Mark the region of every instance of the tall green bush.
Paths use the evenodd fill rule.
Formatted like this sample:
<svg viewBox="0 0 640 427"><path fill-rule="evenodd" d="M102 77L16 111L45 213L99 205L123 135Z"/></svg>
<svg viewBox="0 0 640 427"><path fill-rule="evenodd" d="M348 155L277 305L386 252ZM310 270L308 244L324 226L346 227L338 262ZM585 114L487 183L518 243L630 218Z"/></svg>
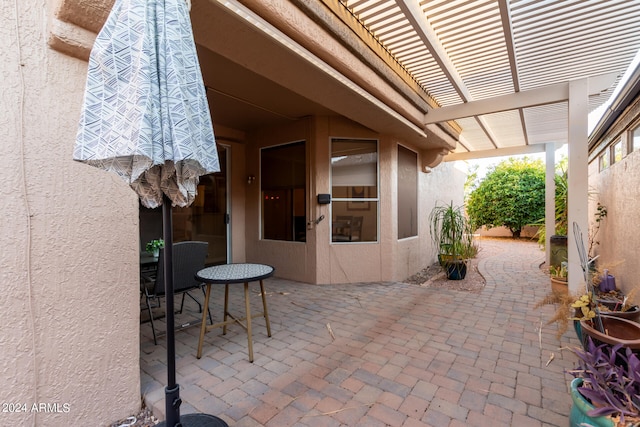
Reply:
<svg viewBox="0 0 640 427"><path fill-rule="evenodd" d="M510 158L500 163L492 168L474 191L470 194L466 204L469 218L475 229L481 226L493 227L504 226L511 231L514 237L519 237L523 227L537 222L539 218L544 217L545 201L545 168L542 160L533 160L526 158L520 159Z"/></svg>

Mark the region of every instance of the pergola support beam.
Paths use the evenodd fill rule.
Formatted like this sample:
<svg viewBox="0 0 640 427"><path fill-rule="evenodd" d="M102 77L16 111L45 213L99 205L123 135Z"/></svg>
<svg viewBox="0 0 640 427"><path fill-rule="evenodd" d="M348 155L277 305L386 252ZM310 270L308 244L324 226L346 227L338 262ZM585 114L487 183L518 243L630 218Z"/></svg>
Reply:
<svg viewBox="0 0 640 427"><path fill-rule="evenodd" d="M484 158L521 155L528 154L541 153L545 152L546 144L532 144L534 145L518 146L468 152L450 153L442 160L446 162L461 160L468 160Z"/></svg>
<svg viewBox="0 0 640 427"><path fill-rule="evenodd" d="M551 143L546 143L546 160L545 164L546 168L545 177L545 258L546 266L549 267L551 262L551 252L550 239L553 234L555 234L555 180L555 144Z"/></svg>
<svg viewBox="0 0 640 427"><path fill-rule="evenodd" d="M538 88L500 96L430 110L425 116L426 124L439 123L469 117L519 109L563 102L569 99L571 82L564 82ZM614 72L589 78L586 95L596 94L609 87L614 83L617 76Z"/></svg>
<svg viewBox="0 0 640 427"><path fill-rule="evenodd" d="M584 245L588 248L588 107L589 79L585 78L569 82L568 135L568 265L568 282L569 292L572 294L584 291L584 278L573 229L574 222L580 227L584 240Z"/></svg>

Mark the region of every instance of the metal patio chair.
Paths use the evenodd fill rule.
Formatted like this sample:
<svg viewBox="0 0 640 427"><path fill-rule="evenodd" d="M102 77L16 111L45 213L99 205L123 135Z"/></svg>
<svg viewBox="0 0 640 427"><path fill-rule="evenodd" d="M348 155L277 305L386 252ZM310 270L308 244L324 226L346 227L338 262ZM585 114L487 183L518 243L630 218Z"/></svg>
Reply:
<svg viewBox="0 0 640 427"><path fill-rule="evenodd" d="M184 306L184 300L186 296L191 298L199 305L199 312L202 312L202 304L189 292L201 288L204 296L204 290L195 277L196 273L205 267L208 246L208 242L192 241L186 241L173 244L173 261L174 295L182 294L182 301L178 312L182 313ZM155 277L146 276L143 286L146 302L146 308L148 312L154 340L154 344L157 344L158 335L155 329L153 309L161 306L160 301L165 295L164 266L164 256L162 248L158 260L158 267ZM200 324L200 320L180 325L179 329ZM209 308L207 307L210 322L213 323L212 317Z"/></svg>

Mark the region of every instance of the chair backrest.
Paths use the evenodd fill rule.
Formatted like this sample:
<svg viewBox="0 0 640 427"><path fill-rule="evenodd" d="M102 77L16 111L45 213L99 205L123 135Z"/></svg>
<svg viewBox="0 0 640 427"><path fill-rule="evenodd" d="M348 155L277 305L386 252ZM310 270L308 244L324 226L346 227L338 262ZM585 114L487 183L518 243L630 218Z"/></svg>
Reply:
<svg viewBox="0 0 640 427"><path fill-rule="evenodd" d="M186 241L173 244L173 283L174 293L184 292L199 286L200 284L195 278L195 274L200 270L204 268L208 249L208 243L199 241ZM153 292L157 295L164 295L165 291L164 270L164 250L161 249L158 262L158 273Z"/></svg>
<svg viewBox="0 0 640 427"><path fill-rule="evenodd" d="M361 240L362 230L363 216L354 216L351 225L351 240L353 241L357 240Z"/></svg>

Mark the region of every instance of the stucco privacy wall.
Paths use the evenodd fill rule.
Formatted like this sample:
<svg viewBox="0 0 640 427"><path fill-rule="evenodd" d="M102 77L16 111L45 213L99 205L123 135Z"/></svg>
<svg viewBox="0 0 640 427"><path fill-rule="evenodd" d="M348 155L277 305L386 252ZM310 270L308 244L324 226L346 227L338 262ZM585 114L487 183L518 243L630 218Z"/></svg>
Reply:
<svg viewBox="0 0 640 427"><path fill-rule="evenodd" d="M19 405L28 412L0 412L0 426L57 426L106 425L135 411L140 406L139 350L138 219L137 198L128 186L112 175L73 161L72 154L86 74L87 63L49 49L47 39L57 1L2 1L0 19L0 74L3 80L0 95L0 125L3 131L1 181L3 226L0 235L0 272L2 279L0 298L0 378L4 379L0 392L0 402Z"/></svg>
<svg viewBox="0 0 640 427"><path fill-rule="evenodd" d="M590 197L589 204L589 218L592 223L598 202L607 207L608 214L602 222L596 239L599 243L594 250L599 257L596 262L599 268L610 268L616 279L616 284L627 295L635 287L639 287L640 265L637 261L637 255L640 251L640 223L637 218L640 207L640 151L629 152L629 130L637 126L640 115L640 97L636 96L635 100L626 108L620 118L612 125L590 153L589 176ZM598 158L603 151L610 149L610 142L621 140L624 155L622 159L600 172ZM635 303L640 303L640 295L635 294Z"/></svg>
<svg viewBox="0 0 640 427"><path fill-rule="evenodd" d="M600 256L596 262L599 267L610 267L616 278L616 285L626 293L630 292L632 288L640 286L639 280L640 274L640 265L637 261L637 255L640 251L640 223L637 218L640 207L640 153L636 151L629 154L620 161L601 172L593 174L590 178L590 186L597 193L590 204L590 217L592 221L596 200L606 206L608 211L607 217L603 220L597 239L600 243L596 251ZM636 294L635 301L639 303L640 299Z"/></svg>

